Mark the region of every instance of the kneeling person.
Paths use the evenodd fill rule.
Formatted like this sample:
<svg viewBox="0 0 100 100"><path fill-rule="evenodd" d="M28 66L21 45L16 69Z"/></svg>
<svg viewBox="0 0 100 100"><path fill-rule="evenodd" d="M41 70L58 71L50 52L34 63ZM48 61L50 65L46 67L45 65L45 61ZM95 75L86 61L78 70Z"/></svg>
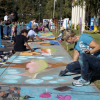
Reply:
<svg viewBox="0 0 100 100"><path fill-rule="evenodd" d="M22 51L26 51L26 47L32 51L34 51L34 49L33 49L28 45L27 41L27 37L26 37L28 33L29 32L25 29L23 30L22 30L20 35L17 35L12 43L13 45L14 43L14 51L20 51L18 52Z"/></svg>
<svg viewBox="0 0 100 100"><path fill-rule="evenodd" d="M35 29L35 31L31 29L29 30L28 31L28 37L32 39L32 41L34 41L34 37L36 37L38 39L42 41L42 39L38 37L37 32L38 34L38 29Z"/></svg>

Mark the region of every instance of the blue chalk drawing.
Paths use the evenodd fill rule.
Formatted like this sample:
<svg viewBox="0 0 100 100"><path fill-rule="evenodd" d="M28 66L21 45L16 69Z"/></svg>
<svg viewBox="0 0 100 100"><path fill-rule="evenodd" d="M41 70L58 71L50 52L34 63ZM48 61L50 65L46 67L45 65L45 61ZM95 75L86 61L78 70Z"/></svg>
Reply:
<svg viewBox="0 0 100 100"><path fill-rule="evenodd" d="M6 75L2 78L7 79L21 79L23 77L16 75Z"/></svg>
<svg viewBox="0 0 100 100"><path fill-rule="evenodd" d="M6 83L18 83L18 81L17 80L13 80L9 79L11 80L4 80L1 82Z"/></svg>
<svg viewBox="0 0 100 100"><path fill-rule="evenodd" d="M62 82L67 81L64 79L57 79L57 81Z"/></svg>
<svg viewBox="0 0 100 100"><path fill-rule="evenodd" d="M9 69L6 71L11 72L16 72L18 70L14 69Z"/></svg>
<svg viewBox="0 0 100 100"><path fill-rule="evenodd" d="M45 58L54 58L52 56L48 56Z"/></svg>
<svg viewBox="0 0 100 100"><path fill-rule="evenodd" d="M18 56L11 56L13 57L9 57L11 58L7 60L7 62L11 62Z"/></svg>
<svg viewBox="0 0 100 100"><path fill-rule="evenodd" d="M34 56L28 56L27 59L30 58L37 58Z"/></svg>
<svg viewBox="0 0 100 100"><path fill-rule="evenodd" d="M63 59L64 58L60 58L54 57L56 58L52 58L58 61L62 61Z"/></svg>
<svg viewBox="0 0 100 100"><path fill-rule="evenodd" d="M19 74L20 72L14 69L10 69L12 70L7 70L7 72L5 73L10 74Z"/></svg>
<svg viewBox="0 0 100 100"><path fill-rule="evenodd" d="M55 57L55 59L64 59L64 57Z"/></svg>
<svg viewBox="0 0 100 100"><path fill-rule="evenodd" d="M39 79L29 79L25 81L26 83L33 84L38 84L43 82L43 80Z"/></svg>
<svg viewBox="0 0 100 100"><path fill-rule="evenodd" d="M54 35L45 35L49 37L54 37Z"/></svg>
<svg viewBox="0 0 100 100"><path fill-rule="evenodd" d="M21 57L23 58L20 57L16 59L21 60L28 60L28 58L24 57L26 58Z"/></svg>
<svg viewBox="0 0 100 100"><path fill-rule="evenodd" d="M49 83L54 84L59 83L56 81L49 81Z"/></svg>
<svg viewBox="0 0 100 100"><path fill-rule="evenodd" d="M19 60L14 60L13 63L21 63L23 61Z"/></svg>
<svg viewBox="0 0 100 100"><path fill-rule="evenodd" d="M55 77L48 76L44 76L46 77L42 77L41 79L46 80L50 80L54 78Z"/></svg>
<svg viewBox="0 0 100 100"><path fill-rule="evenodd" d="M46 59L46 57L35 57L38 59Z"/></svg>
<svg viewBox="0 0 100 100"><path fill-rule="evenodd" d="M26 56L17 56L20 58L26 58Z"/></svg>
<svg viewBox="0 0 100 100"><path fill-rule="evenodd" d="M23 96L28 95L32 97L36 97L35 98L31 98L28 100L57 100L59 99L55 97L58 95L62 95L64 97L66 95L70 95L72 97L71 100L100 100L99 92L97 95L98 90L97 93L94 88L95 87L90 86L86 86L80 87L68 86L71 88L73 89L71 89L66 91L60 92L62 91L59 91L53 89L58 87L53 87L49 86L51 87L21 87L20 93L22 97ZM47 88L47 92L51 93L51 98L44 99L39 97L39 95L45 93L46 91Z"/></svg>
<svg viewBox="0 0 100 100"><path fill-rule="evenodd" d="M0 75L4 72L6 68L0 68Z"/></svg>

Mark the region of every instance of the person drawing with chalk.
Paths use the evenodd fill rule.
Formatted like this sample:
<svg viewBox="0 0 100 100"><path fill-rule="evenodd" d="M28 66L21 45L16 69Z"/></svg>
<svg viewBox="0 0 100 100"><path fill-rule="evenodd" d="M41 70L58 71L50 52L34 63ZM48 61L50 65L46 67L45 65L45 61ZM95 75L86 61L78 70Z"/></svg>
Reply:
<svg viewBox="0 0 100 100"><path fill-rule="evenodd" d="M34 49L33 49L28 45L27 41L27 37L28 31L25 29L22 30L20 35L17 35L12 43L14 46L14 51L16 52L27 51L26 47L32 51L34 51Z"/></svg>
<svg viewBox="0 0 100 100"><path fill-rule="evenodd" d="M100 45L92 38L93 37L87 34L76 35L76 33L71 29L65 29L63 32L62 38L67 42L71 44L74 44L75 42L74 49L74 53L72 62L67 65L65 70L60 72L60 74L58 75L63 76L68 72L81 73L81 77L76 81L72 83L75 86L82 86L89 85L90 83L90 81L92 77L95 72L100 70Z"/></svg>

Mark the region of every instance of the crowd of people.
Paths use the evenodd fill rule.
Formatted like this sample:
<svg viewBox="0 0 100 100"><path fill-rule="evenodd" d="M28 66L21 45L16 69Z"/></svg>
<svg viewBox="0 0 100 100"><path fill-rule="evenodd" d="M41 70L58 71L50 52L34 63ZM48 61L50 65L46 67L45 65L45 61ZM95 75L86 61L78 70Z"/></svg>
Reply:
<svg viewBox="0 0 100 100"><path fill-rule="evenodd" d="M4 21L2 22L0 18L1 32L1 39L5 39L11 37L9 36L15 37L17 34L17 30L18 32L17 27L17 21L15 21L14 14L12 11L10 15L8 12L5 12ZM26 25L27 30L31 30L30 29L37 33L39 32L37 31L45 32L43 33L48 32L50 31L49 25L49 21L45 21L42 25L42 23L40 24L36 23L36 19L32 19L28 24L27 27Z"/></svg>
<svg viewBox="0 0 100 100"><path fill-rule="evenodd" d="M81 77L76 81L72 83L75 86L80 86L89 85L92 77L95 72L100 70L100 45L96 42L95 41L90 35L86 34L76 35L76 34L72 29L68 28L61 27L60 32L61 30L61 33L57 38L63 41L65 41L71 44L74 44L75 42L74 49L74 53L72 62L67 65L65 70L62 70L59 75L62 76L64 76L67 72L80 73L81 75ZM21 35L16 35L16 22L12 21L14 20L13 14L14 16L14 13L11 13L9 16L7 12L4 18L5 23L4 30L4 34L6 38L10 33L11 27L11 23L13 23L12 28L12 36L14 36L15 37L13 42L11 43L14 44L14 50L12 51L16 52L27 51L28 49L32 51L34 51L34 49L33 49L28 45L27 41L28 39L32 39L33 42L35 37L40 40L43 41L43 39L39 38L37 34L38 34L39 31L44 32L49 32L50 30L49 25L49 21L45 21L41 26L36 23L36 19L31 20L28 24L27 27L27 29L23 29L20 34Z"/></svg>

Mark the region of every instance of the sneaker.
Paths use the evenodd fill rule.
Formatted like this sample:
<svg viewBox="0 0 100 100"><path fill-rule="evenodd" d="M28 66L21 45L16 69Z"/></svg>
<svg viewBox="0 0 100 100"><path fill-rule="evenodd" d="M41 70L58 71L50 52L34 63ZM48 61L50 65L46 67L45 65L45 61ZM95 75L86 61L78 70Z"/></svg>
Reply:
<svg viewBox="0 0 100 100"><path fill-rule="evenodd" d="M90 81L88 80L84 80L81 76L77 81L73 82L72 83L73 86L86 86L90 84Z"/></svg>

